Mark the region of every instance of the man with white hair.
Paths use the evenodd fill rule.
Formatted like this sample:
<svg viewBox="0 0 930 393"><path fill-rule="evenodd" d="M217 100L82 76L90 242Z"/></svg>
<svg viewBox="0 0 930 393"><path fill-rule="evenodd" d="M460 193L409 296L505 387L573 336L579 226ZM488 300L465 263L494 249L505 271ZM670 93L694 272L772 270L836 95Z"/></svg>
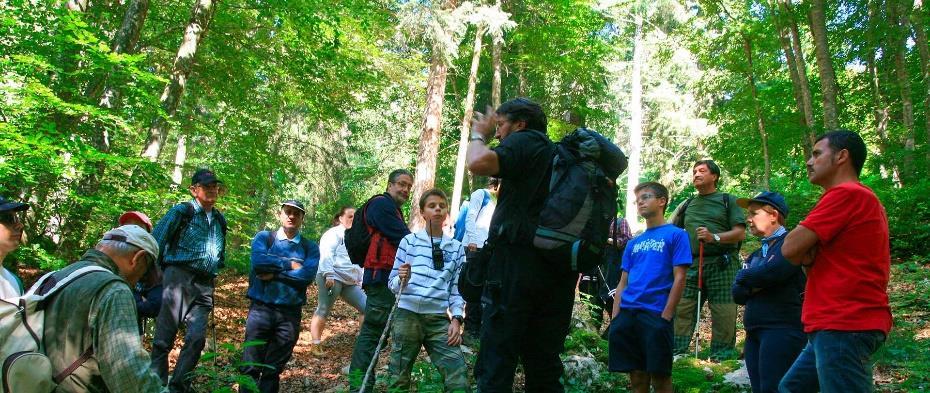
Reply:
<svg viewBox="0 0 930 393"><path fill-rule="evenodd" d="M60 380L56 392L108 391L113 392L157 392L163 390L161 380L150 367L150 357L142 346L137 326L136 305L130 288L145 277L158 273L155 264L159 251L157 241L144 229L135 225L125 225L106 232L95 248L87 251L80 260L53 274L37 292L44 293L58 282L77 270L91 266L102 267L109 271L93 271L82 276L52 296L44 315L44 347L56 373L56 381Z"/></svg>

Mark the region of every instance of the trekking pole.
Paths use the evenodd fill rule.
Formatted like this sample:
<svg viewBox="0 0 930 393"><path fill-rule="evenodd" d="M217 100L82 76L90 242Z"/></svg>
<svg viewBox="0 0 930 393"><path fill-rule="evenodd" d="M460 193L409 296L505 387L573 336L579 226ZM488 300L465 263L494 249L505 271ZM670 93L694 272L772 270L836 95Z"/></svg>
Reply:
<svg viewBox="0 0 930 393"><path fill-rule="evenodd" d="M699 263L698 284L698 290L696 312L696 321L694 334L695 336L695 358L698 358L700 337L700 331L699 329L700 325L701 307L702 309L701 297L703 289L703 264L704 242L699 240Z"/></svg>
<svg viewBox="0 0 930 393"><path fill-rule="evenodd" d="M390 311L383 331L380 337L372 358L364 377L359 393L365 393L368 379L371 375L377 363L382 345L383 345L390 327L395 312L398 306L401 295L407 285L407 281L402 281L400 290L395 298L394 303Z"/></svg>

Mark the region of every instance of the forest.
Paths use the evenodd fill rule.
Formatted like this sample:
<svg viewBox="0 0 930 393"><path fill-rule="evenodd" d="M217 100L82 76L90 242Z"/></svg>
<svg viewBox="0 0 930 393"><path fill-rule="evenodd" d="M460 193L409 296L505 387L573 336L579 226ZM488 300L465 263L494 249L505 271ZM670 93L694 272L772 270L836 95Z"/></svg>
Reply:
<svg viewBox="0 0 930 393"><path fill-rule="evenodd" d="M861 179L880 198L889 218L892 265L891 301L896 328L877 357L876 384L884 391L917 391L930 388L930 311L930 197L930 13L920 0L282 0L6 0L0 3L0 195L30 203L24 222L27 243L3 261L6 267L35 272L59 269L81 256L127 210L140 210L157 220L174 204L189 199L190 176L197 168L212 168L227 189L217 205L229 221L225 299L240 304L249 267L250 240L258 231L278 225L275 216L281 200L299 199L308 207L303 235L317 240L342 206L358 206L386 188L388 172L401 167L415 173L411 201L434 186L451 194L453 216L466 196L486 182L465 170L465 149L474 113L512 98L527 97L541 104L549 118L549 135L554 141L578 127L594 129L612 139L630 158L629 168L620 178L619 210L637 232L645 227L636 217L632 187L644 180L666 184L673 198L669 210L692 195L691 166L696 160L712 158L722 167L721 189L746 198L766 189L784 194L792 211L787 227L794 227L816 203L823 190L808 182L806 166L816 136L840 127L861 133L869 149ZM677 391L739 391L722 379L739 365L688 360L675 365ZM573 391L611 391L626 377L580 360L564 378ZM290 377L292 391L338 389L338 363L319 373L311 359L297 356L310 371ZM583 356L603 359L607 343L581 330L568 337L566 363ZM241 344L241 328L227 328L221 343ZM418 379L427 392L431 376L428 366ZM416 204L407 204L404 217L418 217ZM222 379L223 367L211 376Z"/></svg>

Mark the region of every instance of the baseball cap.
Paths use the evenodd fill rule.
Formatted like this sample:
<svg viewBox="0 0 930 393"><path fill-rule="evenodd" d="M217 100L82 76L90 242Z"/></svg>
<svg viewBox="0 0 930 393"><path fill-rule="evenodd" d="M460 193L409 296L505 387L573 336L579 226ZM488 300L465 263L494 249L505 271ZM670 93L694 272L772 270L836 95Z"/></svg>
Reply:
<svg viewBox="0 0 930 393"><path fill-rule="evenodd" d="M134 219L140 221L145 225L144 229L145 229L149 232L151 232L153 225L149 217L145 214L141 212L137 211L127 211L120 216L118 220L118 225L127 225L129 221Z"/></svg>
<svg viewBox="0 0 930 393"><path fill-rule="evenodd" d="M159 247L154 237L146 230L136 225L124 225L110 230L105 233L102 240L109 240L123 242L137 247L145 251L157 260L159 253Z"/></svg>
<svg viewBox="0 0 930 393"><path fill-rule="evenodd" d="M28 210L30 206L28 204L14 201L7 199L0 195L0 213L15 212Z"/></svg>
<svg viewBox="0 0 930 393"><path fill-rule="evenodd" d="M304 206L301 202L293 199L289 200L287 200L283 202L282 202L281 206L290 206L300 210L301 212L306 213Z"/></svg>
<svg viewBox="0 0 930 393"><path fill-rule="evenodd" d="M750 203L758 203L770 205L778 211L783 217L787 218L789 211L788 206L784 198L780 193L768 191L765 191L752 198L741 198L737 199L737 203L740 207L747 208Z"/></svg>
<svg viewBox="0 0 930 393"><path fill-rule="evenodd" d="M215 183L224 183L218 179L212 170L202 168L195 171L191 179L191 185L195 185L199 184L203 185L207 185Z"/></svg>
<svg viewBox="0 0 930 393"><path fill-rule="evenodd" d="M123 225L106 232L103 236L103 240L109 240L123 242L138 247L143 250L152 257L151 262L144 275L140 278L140 282L147 283L153 285L161 280L161 272L157 263L159 252L159 247L154 237L147 231L137 225Z"/></svg>

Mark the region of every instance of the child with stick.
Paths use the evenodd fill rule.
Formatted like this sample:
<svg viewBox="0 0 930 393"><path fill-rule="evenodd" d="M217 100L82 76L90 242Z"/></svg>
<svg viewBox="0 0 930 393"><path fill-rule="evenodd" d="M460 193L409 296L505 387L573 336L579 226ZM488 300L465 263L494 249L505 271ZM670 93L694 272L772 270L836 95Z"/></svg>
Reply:
<svg viewBox="0 0 930 393"><path fill-rule="evenodd" d="M419 205L423 220L427 223L426 229L405 236L399 245L388 285L399 298L392 325L392 348L389 364L389 391L408 391L411 383L410 376L413 366L421 347L425 347L432 361L442 375L446 392L463 392L469 390L466 375L467 369L461 348L464 302L458 291L458 276L465 259L464 248L460 242L442 234L442 226L449 214L447 197L442 190L432 189L420 196Z"/></svg>

